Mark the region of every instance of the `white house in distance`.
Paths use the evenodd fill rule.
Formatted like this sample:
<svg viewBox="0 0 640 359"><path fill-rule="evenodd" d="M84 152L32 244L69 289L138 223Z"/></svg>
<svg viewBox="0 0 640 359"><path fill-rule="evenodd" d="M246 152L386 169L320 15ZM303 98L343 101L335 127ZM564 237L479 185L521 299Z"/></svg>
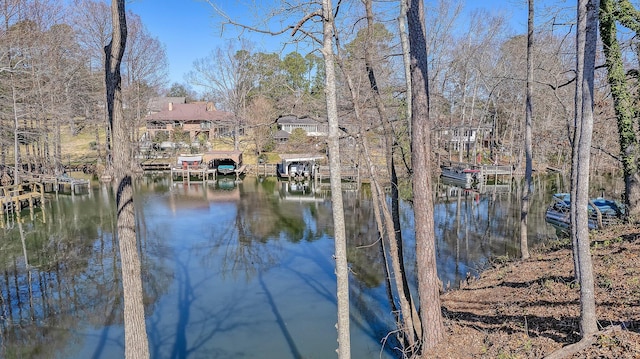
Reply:
<svg viewBox="0 0 640 359"><path fill-rule="evenodd" d="M443 148L449 151L454 152L463 150L472 150L476 149L478 144L482 147L488 146L492 129L492 127L487 125L482 125L473 127L468 126L446 127L434 129L433 133L437 148Z"/></svg>
<svg viewBox="0 0 640 359"><path fill-rule="evenodd" d="M280 140L286 140L291 133L296 129L301 129L305 131L308 136L316 137L327 136L328 134L328 125L326 121L322 121L306 116L300 117L293 115L285 115L279 117L276 121L278 132L275 137Z"/></svg>

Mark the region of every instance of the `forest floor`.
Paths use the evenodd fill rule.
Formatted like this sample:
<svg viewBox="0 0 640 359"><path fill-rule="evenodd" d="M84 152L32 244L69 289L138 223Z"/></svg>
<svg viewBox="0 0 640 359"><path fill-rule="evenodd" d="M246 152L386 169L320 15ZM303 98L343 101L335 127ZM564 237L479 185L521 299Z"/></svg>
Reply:
<svg viewBox="0 0 640 359"><path fill-rule="evenodd" d="M530 260L523 261L495 260L491 268L483 272L479 278L472 279L459 289L446 292L441 296L446 334L444 341L424 357L431 358L497 358L504 359L527 358L543 358L563 348L580 340L579 319L579 287L575 284L570 240L557 241L532 251ZM593 338L591 344L574 354L561 356L567 358L640 358L640 226L620 226L592 232L591 244L596 292L596 310L601 332Z"/></svg>

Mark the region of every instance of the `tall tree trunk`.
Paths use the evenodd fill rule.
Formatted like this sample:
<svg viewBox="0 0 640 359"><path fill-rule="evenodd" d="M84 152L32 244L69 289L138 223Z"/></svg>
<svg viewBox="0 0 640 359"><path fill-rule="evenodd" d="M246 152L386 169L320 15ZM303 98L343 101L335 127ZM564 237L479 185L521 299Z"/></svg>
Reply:
<svg viewBox="0 0 640 359"><path fill-rule="evenodd" d="M105 47L105 78L107 97L107 105L109 122L113 138L113 173L117 181L117 232L121 261L123 284L124 306L125 358L149 358L149 351L145 320L140 262L136 241L135 218L129 149L130 145L129 136L124 117L121 86L121 63L126 43L127 31L125 4L125 0L112 0L111 12L113 29L111 42Z"/></svg>
<svg viewBox="0 0 640 359"><path fill-rule="evenodd" d="M372 158L368 137L363 127L364 121L362 114L359 97L359 93L355 88L354 82L340 54L339 40L336 36L336 46L338 53L336 57L336 62L342 69L346 84L352 99L354 115L360 128L356 137L360 142L366 164L366 168L371 179L371 192L374 205L374 212L378 229L381 239L382 251L386 267L391 263L392 269L385 271L389 276L393 276L394 291L392 287L391 278L387 277L389 287L391 306L395 308L395 296L402 310L393 312L399 329L396 336L401 343L405 354L415 349L416 333L420 332L419 318L409 290L404 267L401 260L402 256L402 250L396 237L395 223L386 199L386 193L381 186L375 165ZM385 247L385 240L388 241L388 257Z"/></svg>
<svg viewBox="0 0 640 359"><path fill-rule="evenodd" d="M422 337L422 344L424 349L432 348L444 338L444 332L441 311L435 251L435 238L432 195L430 129L429 99L426 40L423 0L407 0L408 8L407 13L411 60L412 106L412 135L411 139L412 151L413 185L417 271L421 321L423 326Z"/></svg>
<svg viewBox="0 0 640 359"><path fill-rule="evenodd" d="M405 75L405 80L407 85L406 98L406 110L408 130L409 137L411 135L411 108L412 104L411 85L411 73L409 49L409 40L406 31L407 0L400 0L401 5L400 14L398 18L399 26L399 30L402 50Z"/></svg>
<svg viewBox="0 0 640 359"><path fill-rule="evenodd" d="M374 102L384 131L385 155L390 182L391 200L391 212L389 213L385 202L383 214L391 215L390 221L392 225L388 229L392 248L396 248L392 260L397 263L394 267L394 273L398 276L396 280L401 301L402 315L404 320L407 344L409 348L414 348L415 338L412 301L404 266L402 239L400 224L399 191L398 186L398 180L395 168L395 137L394 130L388 118L386 109L380 91L373 66L374 61L367 45L364 50L365 65ZM364 0L367 22L367 41L372 41L374 22L372 4L372 0ZM381 192L381 199L385 201L385 195ZM417 317L415 324L420 323Z"/></svg>
<svg viewBox="0 0 640 359"><path fill-rule="evenodd" d="M575 120L576 128L574 135L571 182L571 231L573 250L576 278L580 285L580 296L581 312L580 325L581 333L584 338L598 331L596 316L594 283L588 224L589 180L590 152L593 126L593 112L594 102L593 98L595 59L597 40L597 14L599 6L599 0L579 0L577 13L576 62L576 116Z"/></svg>
<svg viewBox="0 0 640 359"><path fill-rule="evenodd" d="M346 248L346 233L344 219L344 213L341 182L341 166L339 144L339 135L337 101L336 82L334 63L333 42L333 32L334 22L332 4L331 0L322 0L323 34L323 45L321 51L323 55L325 67L325 89L328 123L328 145L330 172L330 182L334 229L335 252L337 285L337 300L338 358L343 359L350 358L349 300L348 268Z"/></svg>
<svg viewBox="0 0 640 359"><path fill-rule="evenodd" d="M533 59L532 59L534 36L534 0L528 0L528 25L527 48L527 66L525 120L525 159L526 163L525 170L525 183L521 205L520 232L520 241L521 257L524 261L530 257L528 246L528 215L533 188L532 175L532 123L533 111L532 96L533 68Z"/></svg>

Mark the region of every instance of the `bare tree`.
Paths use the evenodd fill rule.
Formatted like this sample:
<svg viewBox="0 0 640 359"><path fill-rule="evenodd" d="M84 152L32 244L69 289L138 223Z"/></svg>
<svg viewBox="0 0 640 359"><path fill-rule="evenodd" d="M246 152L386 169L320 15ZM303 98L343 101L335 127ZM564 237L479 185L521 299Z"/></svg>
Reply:
<svg viewBox="0 0 640 359"><path fill-rule="evenodd" d="M22 177L18 171L25 167L32 169L47 162L42 155L48 152L47 131L42 130L48 123L45 118L49 108L60 107L60 113L64 112L61 99L65 98L64 93L53 95L48 90L54 84L62 82L66 74L53 71L51 63L56 57L50 49L66 46L69 54L73 52L72 47L64 38L57 39L52 35L59 26L55 16L60 14L58 7L46 2L31 4L21 1L6 2L0 9L0 18L3 23L3 30L0 36L0 75L2 79L0 87L0 117L4 123L0 132L0 148L2 164L6 164L7 149L12 146L14 169L14 183L20 183ZM68 56L65 60L72 61Z"/></svg>
<svg viewBox="0 0 640 359"><path fill-rule="evenodd" d="M408 0L407 18L410 45L411 67L412 115L412 132L411 143L413 175L413 185L417 271L418 279L418 292L420 299L420 312L422 324L422 345L425 350L434 347L444 338L444 329L442 320L435 250L435 237L432 196L430 128L431 124L429 109L429 97L426 37L424 17L423 0Z"/></svg>
<svg viewBox="0 0 640 359"><path fill-rule="evenodd" d="M405 81L409 90L411 87L411 75L409 51L409 42L406 25L407 0L400 0L400 13L398 17L399 34L403 58ZM407 124L409 136L411 135L411 113L412 101L411 92L407 90L405 98L406 106L406 110Z"/></svg>
<svg viewBox="0 0 640 359"><path fill-rule="evenodd" d="M534 23L534 0L528 0L528 23L527 28L528 32L527 39L527 67L526 90L525 121L525 139L524 143L525 147L525 180L521 205L520 232L520 241L521 257L524 261L530 257L528 246L528 215L530 206L530 202L533 190L532 169L532 120L533 116L532 89L533 76L534 72L533 63Z"/></svg>
<svg viewBox="0 0 640 359"><path fill-rule="evenodd" d="M398 195L398 181L395 171L393 150L397 140L395 132L388 117L381 83L378 76L380 63L384 66L387 52L382 49L386 47L386 29L375 24L373 15L372 2L364 0L367 23L367 27L359 33L355 40L347 45L349 56L343 55L339 41L340 37L336 35L336 63L340 66L352 104L352 110L358 129L354 135L359 144L358 151L362 151L362 159L371 179L371 193L374 205L373 207L379 234L381 250L387 267L391 268L387 273L387 282L391 305L396 319L397 330L395 331L404 356L412 357L420 348L416 344L421 328L420 320L410 292L403 261L402 238L400 234ZM382 139L385 147L388 176L381 175L377 168L370 133L375 130L371 128L383 127ZM383 189L382 178L391 178L391 206L389 206L387 192ZM378 117L378 123L371 119L375 115L367 113L368 103L372 98ZM368 86L358 86L357 78L368 78ZM396 310L396 299L400 309Z"/></svg>
<svg viewBox="0 0 640 359"><path fill-rule="evenodd" d="M218 48L210 53L207 57L194 61L194 70L187 74L188 81L192 85L204 88L207 92L217 103L221 109L231 112L235 115L234 128L234 149L239 149L239 144L241 121L246 115L246 108L248 104L248 96L253 87L253 75L250 64L251 54L250 45L245 42L240 42L240 48L236 48L235 43L229 42L226 48Z"/></svg>
<svg viewBox="0 0 640 359"><path fill-rule="evenodd" d="M578 0L576 50L576 85L575 130L573 144L573 151L571 181L571 232L576 278L580 285L580 292L581 314L580 327L583 338L591 335L598 330L596 317L594 283L588 224L589 178L590 155L593 125L594 109L594 74L597 39L597 31L599 0Z"/></svg>
<svg viewBox="0 0 640 359"><path fill-rule="evenodd" d="M274 119L277 117L277 113L271 102L266 98L259 96L252 99L247 109L247 117L246 117L248 128L246 134L254 144L256 155L260 156L272 139L272 127L274 123Z"/></svg>
<svg viewBox="0 0 640 359"><path fill-rule="evenodd" d="M130 141L135 144L139 144L141 137L139 132L148 100L159 93L161 88L165 86L166 82L168 63L165 50L159 40L152 37L143 26L141 19L138 16L128 13L128 28L127 45L123 60L125 72L123 87L123 92L129 111L125 112L126 120L130 129ZM135 154L140 149L131 147L131 159L135 158ZM137 165L133 160L131 165Z"/></svg>
<svg viewBox="0 0 640 359"><path fill-rule="evenodd" d="M384 132L384 150L387 163L387 173L391 186L391 212L386 206L386 195L379 193L378 199L385 219L391 251L391 258L400 305L402 310L403 330L405 334L404 338L406 343L405 353L415 352L419 347L415 345L416 341L416 333L420 331L421 327L420 319L417 314L406 276L403 257L403 243L400 225L399 182L396 167L397 138L386 108L376 70L374 66L375 61L371 49L376 47L367 45L364 50L365 68L375 106ZM373 42L375 25L371 0L364 0L367 23L367 42ZM408 88L411 88L409 75ZM372 179L378 177L372 175Z"/></svg>
<svg viewBox="0 0 640 359"><path fill-rule="evenodd" d="M89 121L93 123L96 143L98 150L100 146L100 132L106 132L105 155L105 165L109 165L112 145L110 128L108 123L107 114L103 98L105 92L103 74L101 70L105 61L104 47L109 42L111 29L111 18L109 6L106 2L90 0L74 0L70 21L74 28L77 35L77 40L82 48L89 74L86 95L81 97L85 110L85 115ZM102 161L100 151L98 155L98 162Z"/></svg>
<svg viewBox="0 0 640 359"><path fill-rule="evenodd" d="M140 258L138 252L135 224L135 213L133 197L133 186L130 166L128 165L130 144L127 127L124 118L121 83L121 63L124 55L127 36L127 28L125 6L125 0L112 0L111 6L112 24L113 29L111 40L105 48L105 81L107 93L107 107L110 126L114 135L113 166L112 170L117 180L117 233L120 251L123 284L124 304L125 350L125 358L149 358L149 350L146 329L142 287Z"/></svg>
<svg viewBox="0 0 640 359"><path fill-rule="evenodd" d="M336 80L334 65L333 39L335 26L334 21L333 8L331 0L322 0L321 18L323 26L322 33L322 47L321 51L323 55L325 68L325 90L328 122L329 126L328 145L330 172L330 182L334 230L338 309L337 313L338 321L337 325L338 333L338 358L343 359L350 358L349 301L349 281L346 242L346 235L341 180L341 168L339 138L340 134L338 118Z"/></svg>
<svg viewBox="0 0 640 359"><path fill-rule="evenodd" d="M580 342L564 347L548 356L547 359L558 359L567 357L592 344L598 329L595 302L595 289L591 255L588 223L589 185L589 177L590 157L594 112L594 78L597 38L599 0L578 0L577 13L576 43L575 128L573 143L571 182L570 231L573 247L574 269L576 279L580 286L580 329L582 337Z"/></svg>
<svg viewBox="0 0 640 359"><path fill-rule="evenodd" d="M340 150L340 133L337 100L337 88L333 42L335 27L334 9L331 0L322 0L321 8L317 8L315 3L303 4L285 4L290 7L281 10L285 13L301 12L303 17L294 25L287 26L283 29L275 32L248 26L234 21L216 6L211 0L207 0L217 13L226 19L227 23L253 31L274 35L279 35L290 30L293 40L299 36L310 39L322 45L320 50L323 56L325 77L324 77L326 108L329 129L327 143L329 158L331 198L333 215L336 269L337 283L337 302L338 358L343 359L350 358L349 301L349 277L346 247L346 236L342 192ZM321 36L317 36L317 32L303 27L318 20L322 23Z"/></svg>

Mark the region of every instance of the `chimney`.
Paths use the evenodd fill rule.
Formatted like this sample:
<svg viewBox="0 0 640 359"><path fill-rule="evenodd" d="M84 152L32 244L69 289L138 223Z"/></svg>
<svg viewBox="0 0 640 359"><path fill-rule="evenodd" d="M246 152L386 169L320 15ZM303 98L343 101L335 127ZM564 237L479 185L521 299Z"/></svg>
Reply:
<svg viewBox="0 0 640 359"><path fill-rule="evenodd" d="M214 102L207 102L206 107L206 111L210 112L211 111L215 111L215 107L213 103Z"/></svg>
<svg viewBox="0 0 640 359"><path fill-rule="evenodd" d="M174 103L170 102L168 104L168 110L171 111L173 110L173 104Z"/></svg>

